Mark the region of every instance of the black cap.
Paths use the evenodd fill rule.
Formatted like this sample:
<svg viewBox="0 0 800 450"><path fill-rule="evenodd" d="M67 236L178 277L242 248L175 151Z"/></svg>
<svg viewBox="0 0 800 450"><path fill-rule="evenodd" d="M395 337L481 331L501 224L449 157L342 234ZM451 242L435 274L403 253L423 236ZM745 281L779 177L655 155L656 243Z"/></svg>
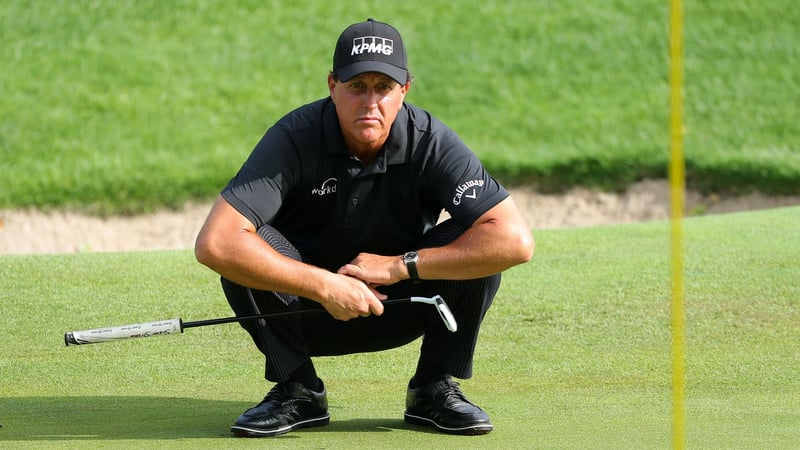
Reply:
<svg viewBox="0 0 800 450"><path fill-rule="evenodd" d="M367 72L377 72L385 74L401 84L405 84L408 78L407 55L399 32L392 26L371 18L366 21L352 25L343 31L338 40L333 58L333 71L340 81L346 81L357 75Z"/></svg>

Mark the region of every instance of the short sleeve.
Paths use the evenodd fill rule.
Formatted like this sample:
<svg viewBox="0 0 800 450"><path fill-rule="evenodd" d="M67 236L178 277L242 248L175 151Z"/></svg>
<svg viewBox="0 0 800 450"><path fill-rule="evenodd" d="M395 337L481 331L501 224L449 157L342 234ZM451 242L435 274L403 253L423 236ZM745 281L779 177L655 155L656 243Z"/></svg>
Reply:
<svg viewBox="0 0 800 450"><path fill-rule="evenodd" d="M232 206L254 224L257 228L272 221L280 209L286 195L290 190L299 171L299 158L288 132L282 127L277 125L270 128L258 143L236 175L223 190L221 194Z"/></svg>
<svg viewBox="0 0 800 450"><path fill-rule="evenodd" d="M430 168L430 172L424 176L429 189L452 218L464 226L470 226L483 214L509 196L507 191L485 168L479 159L453 131L446 128L436 133L432 141L430 155L432 159L426 166Z"/></svg>

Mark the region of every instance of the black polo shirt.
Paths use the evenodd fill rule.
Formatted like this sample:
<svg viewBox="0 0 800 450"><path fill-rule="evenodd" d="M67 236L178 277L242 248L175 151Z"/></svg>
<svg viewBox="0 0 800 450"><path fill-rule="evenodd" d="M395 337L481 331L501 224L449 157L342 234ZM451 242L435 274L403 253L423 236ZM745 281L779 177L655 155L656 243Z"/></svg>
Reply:
<svg viewBox="0 0 800 450"><path fill-rule="evenodd" d="M508 196L508 192L487 172L476 156L454 132L423 109L405 103L392 126L387 142L377 158L366 167L347 152L332 99L326 98L301 107L287 114L266 132L238 173L222 192L223 197L258 228L268 223L282 233L301 253L308 262L334 271L361 252L394 255L415 249L423 234L435 225L443 208L461 225L468 227L480 216Z"/></svg>

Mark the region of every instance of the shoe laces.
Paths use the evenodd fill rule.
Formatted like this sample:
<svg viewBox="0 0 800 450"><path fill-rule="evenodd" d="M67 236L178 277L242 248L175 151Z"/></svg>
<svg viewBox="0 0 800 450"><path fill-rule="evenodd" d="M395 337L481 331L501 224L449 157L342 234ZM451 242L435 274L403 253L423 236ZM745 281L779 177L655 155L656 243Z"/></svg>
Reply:
<svg viewBox="0 0 800 450"><path fill-rule="evenodd" d="M442 379L440 383L442 387L439 393L443 399L448 400L459 400L471 404L463 392L460 388L460 384L448 376Z"/></svg>
<svg viewBox="0 0 800 450"><path fill-rule="evenodd" d="M289 382L279 382L270 390L264 398L259 404L269 403L282 404L293 397L290 391L290 386Z"/></svg>

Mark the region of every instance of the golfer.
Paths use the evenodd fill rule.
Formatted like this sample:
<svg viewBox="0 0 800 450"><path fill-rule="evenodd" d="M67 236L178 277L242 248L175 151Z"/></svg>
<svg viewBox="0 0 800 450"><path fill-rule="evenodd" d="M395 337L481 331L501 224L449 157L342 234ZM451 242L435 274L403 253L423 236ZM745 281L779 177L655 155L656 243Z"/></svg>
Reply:
<svg viewBox="0 0 800 450"><path fill-rule="evenodd" d="M301 427L321 426L329 422L326 389L315 368L312 358L383 350L403 346L422 337L418 360L405 397L405 421L456 434L485 434L494 428L486 412L469 401L453 378L466 379L473 375L473 357L481 323L498 289L502 271L531 259L534 246L531 232L507 191L486 171L479 160L451 129L422 109L403 101L411 86L406 50L399 32L390 25L371 19L347 27L336 42L331 73L327 74L328 97L297 108L270 127L216 201L196 240L196 259L221 275L222 289L235 314L241 316L319 308L328 312L241 323L265 358L265 379L276 383L261 402L238 417L231 429L235 435L256 437L279 435ZM383 306L382 300L441 294L459 324L456 332L448 331L435 308L425 304L406 302ZM443 209L450 217L439 221Z"/></svg>

